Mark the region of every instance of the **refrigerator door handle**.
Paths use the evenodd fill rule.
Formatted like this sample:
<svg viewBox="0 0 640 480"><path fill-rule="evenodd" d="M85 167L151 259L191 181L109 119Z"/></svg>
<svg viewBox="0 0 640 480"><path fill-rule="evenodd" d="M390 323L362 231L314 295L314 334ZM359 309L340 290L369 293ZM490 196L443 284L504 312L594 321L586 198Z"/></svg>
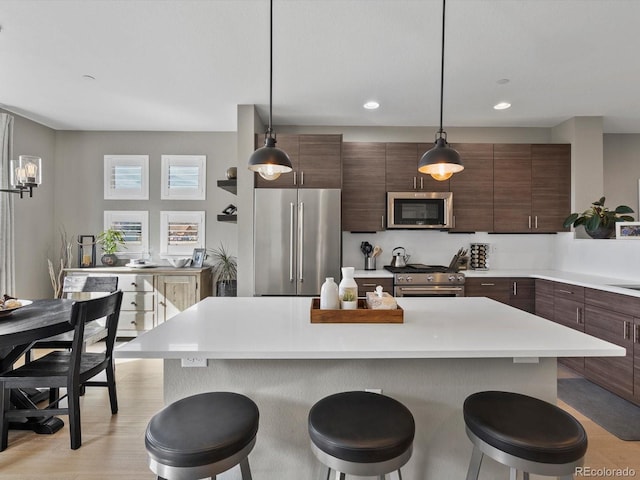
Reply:
<svg viewBox="0 0 640 480"><path fill-rule="evenodd" d="M294 224L294 204L292 201L290 204L290 238L289 247L290 251L289 260L289 269L290 283L294 282L294 243L295 239Z"/></svg>
<svg viewBox="0 0 640 480"><path fill-rule="evenodd" d="M304 255L304 202L300 202L299 211L299 231L300 235L299 242L299 281L303 283L303 275L304 267L303 263Z"/></svg>

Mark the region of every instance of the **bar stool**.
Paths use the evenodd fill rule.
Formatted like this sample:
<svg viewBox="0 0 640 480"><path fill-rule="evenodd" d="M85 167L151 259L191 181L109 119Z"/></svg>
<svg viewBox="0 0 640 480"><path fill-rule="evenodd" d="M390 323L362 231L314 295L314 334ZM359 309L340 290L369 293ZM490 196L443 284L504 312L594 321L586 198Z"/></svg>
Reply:
<svg viewBox="0 0 640 480"><path fill-rule="evenodd" d="M311 408L308 419L308 426L312 450L317 459L327 467L327 480L333 468L337 473L337 478L344 480L345 474L363 476L376 476L383 480L387 474L396 470L401 480L400 468L411 458L415 427L413 415L403 404L392 398L379 394L361 391L339 393L323 398Z"/></svg>
<svg viewBox="0 0 640 480"><path fill-rule="evenodd" d="M236 393L224 392L212 392L191 396L177 401L169 405L152 417L147 427L145 435L145 444L149 458L149 467L156 474L158 479L175 480L195 480L210 477L215 480L215 476L239 464L241 469L242 480L251 480L248 456L255 444L259 420L259 412L255 403L247 397Z"/></svg>
<svg viewBox="0 0 640 480"><path fill-rule="evenodd" d="M577 466L582 466L587 448L587 436L583 427L575 418L558 407L539 399L516 393L495 391L485 391L472 394L464 402L463 411L467 434L474 446L466 480L477 480L483 456L486 455L501 463L510 467L510 480L516 480L518 470L524 471L524 479L528 480L530 473L548 476L558 476L563 480L571 480Z"/></svg>

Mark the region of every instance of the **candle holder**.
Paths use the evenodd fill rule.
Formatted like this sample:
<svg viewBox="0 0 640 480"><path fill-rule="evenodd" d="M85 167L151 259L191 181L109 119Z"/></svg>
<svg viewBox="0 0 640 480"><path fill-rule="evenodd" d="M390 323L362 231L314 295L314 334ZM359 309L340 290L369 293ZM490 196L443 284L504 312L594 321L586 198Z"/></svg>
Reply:
<svg viewBox="0 0 640 480"><path fill-rule="evenodd" d="M96 263L96 237L93 235L79 235L77 240L78 246L78 266L81 268L86 268L95 267Z"/></svg>

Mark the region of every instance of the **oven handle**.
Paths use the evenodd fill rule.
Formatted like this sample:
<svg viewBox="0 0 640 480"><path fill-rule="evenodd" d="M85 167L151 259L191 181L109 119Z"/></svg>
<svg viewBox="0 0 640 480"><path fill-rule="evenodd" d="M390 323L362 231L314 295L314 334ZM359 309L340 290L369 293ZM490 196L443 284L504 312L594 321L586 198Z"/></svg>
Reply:
<svg viewBox="0 0 640 480"><path fill-rule="evenodd" d="M451 291L456 292L462 291L464 289L461 287L440 287L436 286L424 287L408 287L400 286L396 287L399 291L414 292L447 292Z"/></svg>

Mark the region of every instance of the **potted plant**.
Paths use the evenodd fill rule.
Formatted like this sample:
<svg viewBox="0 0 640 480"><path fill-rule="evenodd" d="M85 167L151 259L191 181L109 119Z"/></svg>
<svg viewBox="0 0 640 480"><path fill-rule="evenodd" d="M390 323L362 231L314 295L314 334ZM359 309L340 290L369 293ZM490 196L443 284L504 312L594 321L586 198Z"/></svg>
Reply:
<svg viewBox="0 0 640 480"><path fill-rule="evenodd" d="M209 255L213 261L213 270L214 280L216 284L216 295L233 297L237 296L237 258L227 252L227 251L222 243L217 249L208 249Z"/></svg>
<svg viewBox="0 0 640 480"><path fill-rule="evenodd" d="M580 225L584 226L586 232L590 237L598 239L609 238L614 234L616 222L625 221L633 221L634 218L625 214L634 212L631 208L625 205L621 205L610 211L605 205L605 197L601 197L598 201L593 202L590 208L581 213L573 213L566 218L563 225L566 228L570 226L576 227Z"/></svg>
<svg viewBox="0 0 640 480"><path fill-rule="evenodd" d="M113 228L109 228L98 235L97 242L100 244L104 254L101 258L101 262L106 266L116 266L118 259L115 254L119 246L125 247L124 238L122 232Z"/></svg>

